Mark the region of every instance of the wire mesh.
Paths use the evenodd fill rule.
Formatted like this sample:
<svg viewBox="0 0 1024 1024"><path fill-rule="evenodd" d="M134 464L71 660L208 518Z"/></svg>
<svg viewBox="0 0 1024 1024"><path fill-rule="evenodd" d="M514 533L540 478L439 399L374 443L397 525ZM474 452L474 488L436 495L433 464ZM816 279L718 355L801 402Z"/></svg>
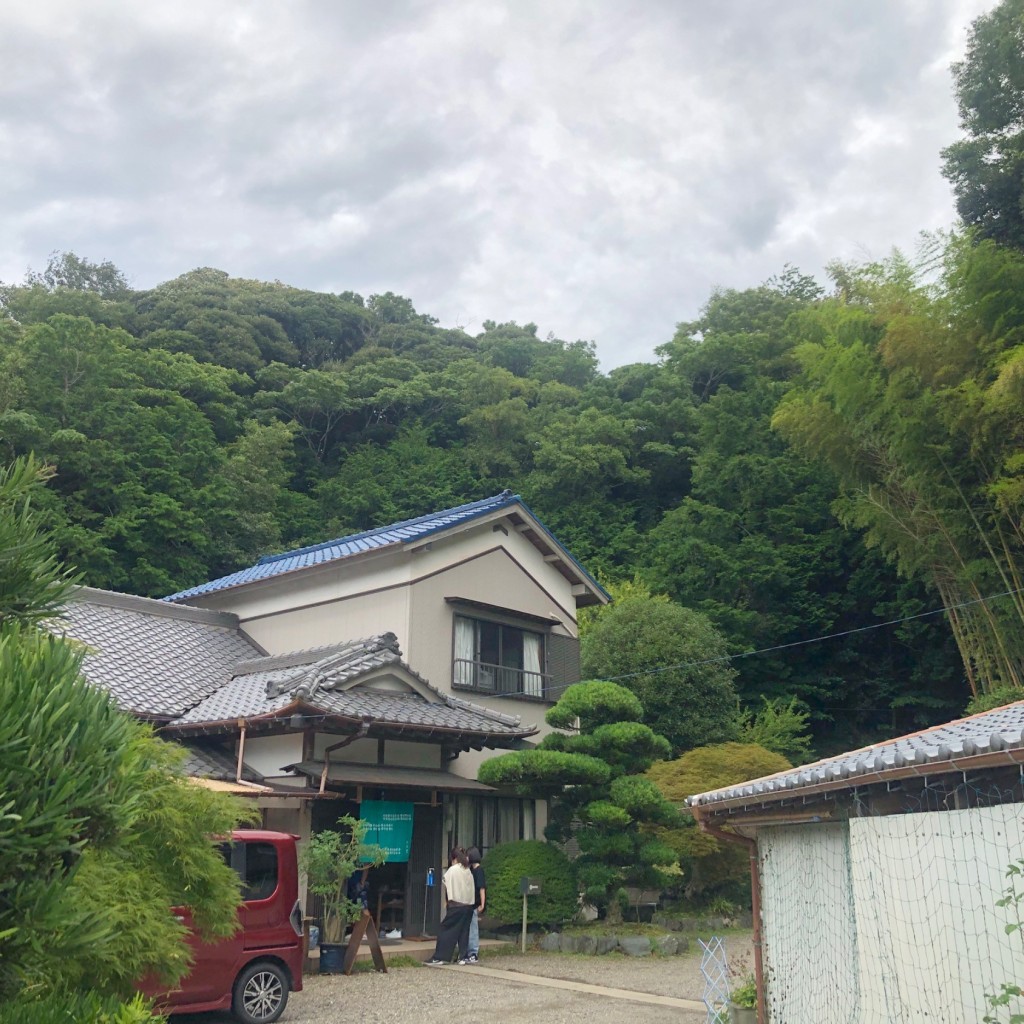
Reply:
<svg viewBox="0 0 1024 1024"><path fill-rule="evenodd" d="M1024 809L1019 778L960 779L959 775L909 791L875 790L853 796L849 821L762 828L758 837L761 863L763 946L769 1024L925 1024L978 1024L990 1013L995 1021L1009 1021L1012 1013L1024 1012L1024 1003L994 1010L988 999L1006 984L1024 982L1024 944L1018 911L1024 912L1024 885L1007 899L1008 871L1024 857Z"/></svg>

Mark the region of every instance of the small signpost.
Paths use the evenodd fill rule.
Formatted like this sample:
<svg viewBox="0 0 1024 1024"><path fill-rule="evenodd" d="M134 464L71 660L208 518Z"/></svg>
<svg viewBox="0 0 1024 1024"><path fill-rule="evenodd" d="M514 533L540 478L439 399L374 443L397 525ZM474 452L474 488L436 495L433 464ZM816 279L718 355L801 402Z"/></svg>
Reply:
<svg viewBox="0 0 1024 1024"><path fill-rule="evenodd" d="M520 890L523 900L522 933L521 944L522 952L526 954L527 936L528 896L540 894L542 890L541 879L525 876L521 876L520 883Z"/></svg>

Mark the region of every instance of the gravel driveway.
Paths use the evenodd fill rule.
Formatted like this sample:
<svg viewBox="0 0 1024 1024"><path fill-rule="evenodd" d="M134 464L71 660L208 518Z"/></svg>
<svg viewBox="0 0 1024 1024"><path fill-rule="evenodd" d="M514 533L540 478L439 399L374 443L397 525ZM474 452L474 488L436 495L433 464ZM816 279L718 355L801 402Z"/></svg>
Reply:
<svg viewBox="0 0 1024 1024"><path fill-rule="evenodd" d="M486 956L481 966L507 973L509 979L473 974L472 969L412 967L397 968L387 974L359 973L349 977L308 975L301 993L294 994L280 1024L362 1024L449 1024L459 1020L483 1024L492 1019L509 1024L621 1024L625 1018L633 1024L704 1024L704 1012L691 1012L670 1006L654 1006L592 994L541 987L516 981L516 976L536 975L699 1001L703 990L699 952L673 957L631 958L614 953L599 957L540 953ZM232 1019L222 1013L174 1017L171 1024L226 1024ZM749 955L748 937L729 939L731 956Z"/></svg>

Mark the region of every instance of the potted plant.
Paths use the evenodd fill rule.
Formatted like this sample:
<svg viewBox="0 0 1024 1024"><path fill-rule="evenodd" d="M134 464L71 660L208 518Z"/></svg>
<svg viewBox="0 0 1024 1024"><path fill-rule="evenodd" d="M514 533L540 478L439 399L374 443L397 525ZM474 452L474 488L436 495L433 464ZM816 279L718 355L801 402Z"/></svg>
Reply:
<svg viewBox="0 0 1024 1024"><path fill-rule="evenodd" d="M351 876L366 867L378 866L386 860L386 852L379 846L364 842L368 824L347 814L338 819L339 830L316 832L302 851L299 864L307 876L308 890L323 899L323 915L320 948L320 973L341 973L345 947L343 941L346 927L359 919L364 909L361 903L347 897L347 885Z"/></svg>
<svg viewBox="0 0 1024 1024"><path fill-rule="evenodd" d="M757 991L755 978L748 974L740 983L731 989L729 1005L731 1024L757 1024Z"/></svg>

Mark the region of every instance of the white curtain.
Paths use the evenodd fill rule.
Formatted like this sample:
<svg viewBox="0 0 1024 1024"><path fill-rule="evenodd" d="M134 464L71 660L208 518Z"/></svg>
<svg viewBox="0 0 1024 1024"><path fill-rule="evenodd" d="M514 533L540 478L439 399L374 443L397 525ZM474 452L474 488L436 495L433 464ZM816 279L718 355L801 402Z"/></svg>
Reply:
<svg viewBox="0 0 1024 1024"><path fill-rule="evenodd" d="M471 620L456 616L455 621L455 657L456 661L454 680L456 684L471 686L474 680L475 642L475 634L474 625Z"/></svg>
<svg viewBox="0 0 1024 1024"><path fill-rule="evenodd" d="M543 679L541 673L541 638L538 634L523 633L523 642L524 694L539 697L543 697Z"/></svg>
<svg viewBox="0 0 1024 1024"><path fill-rule="evenodd" d="M499 802L499 814L498 843L517 841L522 838L521 823L521 810L522 802L517 799L502 798Z"/></svg>

